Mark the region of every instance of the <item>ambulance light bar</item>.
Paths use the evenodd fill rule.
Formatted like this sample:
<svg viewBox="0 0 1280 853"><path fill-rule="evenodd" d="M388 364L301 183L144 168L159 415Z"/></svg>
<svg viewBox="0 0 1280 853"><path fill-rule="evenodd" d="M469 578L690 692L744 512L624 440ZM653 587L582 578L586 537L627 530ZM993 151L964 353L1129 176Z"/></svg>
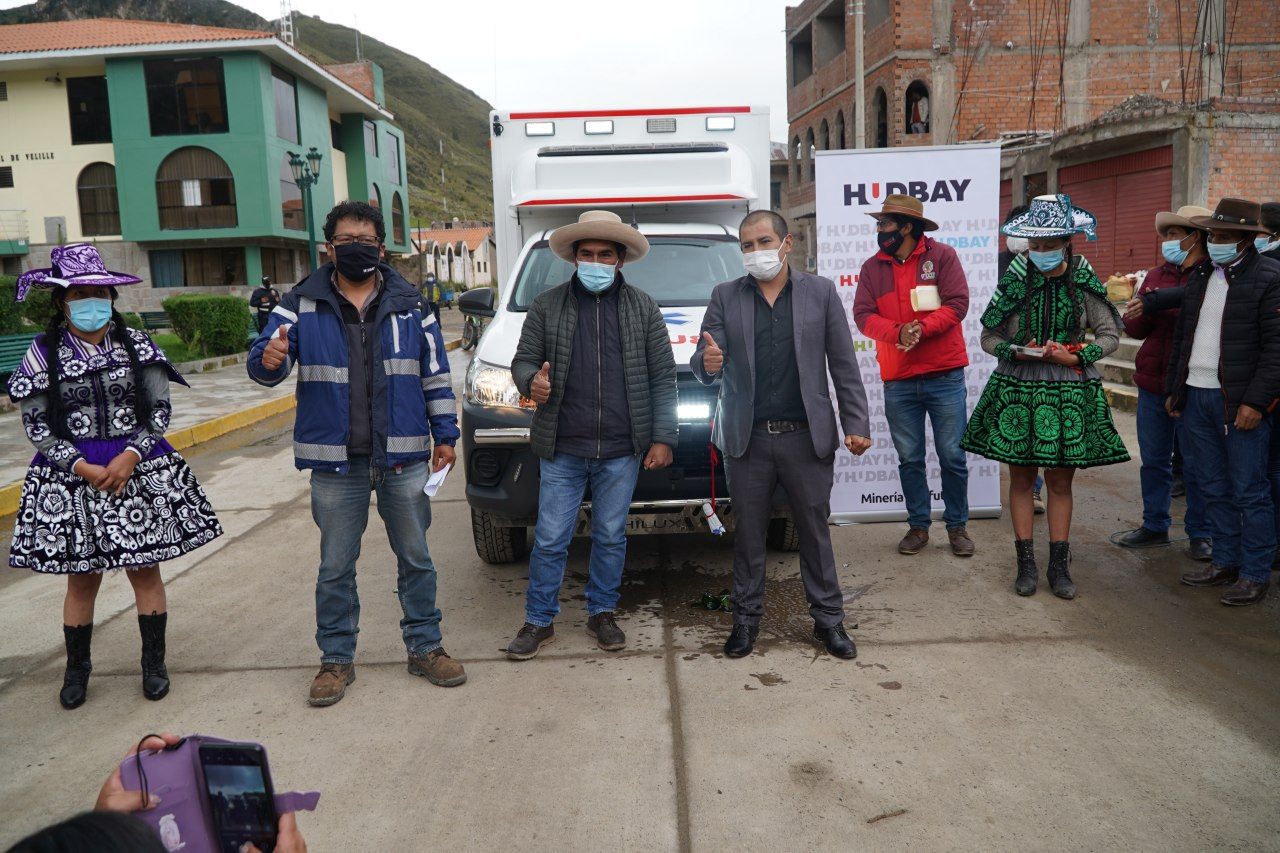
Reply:
<svg viewBox="0 0 1280 853"><path fill-rule="evenodd" d="M599 135L612 134L614 131L614 125L612 120L588 120L584 122L584 132L588 135Z"/></svg>
<svg viewBox="0 0 1280 853"><path fill-rule="evenodd" d="M554 122L548 121L539 121L535 122L525 122L525 135L531 137L542 136L552 136L555 132L555 126Z"/></svg>
<svg viewBox="0 0 1280 853"><path fill-rule="evenodd" d="M653 154L697 154L720 153L728 151L729 146L725 143L713 142L690 142L686 143L643 143L616 145L551 146L539 149L537 157L562 157Z"/></svg>
<svg viewBox="0 0 1280 853"><path fill-rule="evenodd" d="M731 131L735 129L736 124L736 120L734 116L711 116L706 118L706 131Z"/></svg>

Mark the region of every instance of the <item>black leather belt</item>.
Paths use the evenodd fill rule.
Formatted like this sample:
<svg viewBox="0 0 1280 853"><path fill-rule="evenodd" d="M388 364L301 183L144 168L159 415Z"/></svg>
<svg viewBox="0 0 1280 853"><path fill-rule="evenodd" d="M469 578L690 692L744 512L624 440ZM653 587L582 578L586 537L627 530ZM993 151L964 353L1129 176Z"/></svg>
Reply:
<svg viewBox="0 0 1280 853"><path fill-rule="evenodd" d="M808 428L808 421L776 420L761 420L754 423L755 427L762 429L771 434L779 434L788 433Z"/></svg>

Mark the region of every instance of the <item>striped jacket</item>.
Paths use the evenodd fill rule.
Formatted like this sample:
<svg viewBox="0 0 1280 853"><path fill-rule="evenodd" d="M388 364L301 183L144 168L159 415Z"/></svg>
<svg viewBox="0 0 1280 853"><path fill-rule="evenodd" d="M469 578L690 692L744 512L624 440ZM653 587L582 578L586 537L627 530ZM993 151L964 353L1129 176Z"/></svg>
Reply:
<svg viewBox="0 0 1280 853"><path fill-rule="evenodd" d="M333 265L325 264L284 296L251 348L246 370L258 384L273 386L284 380L297 362L297 410L294 432L295 466L300 469L321 469L345 473L348 469L349 400L348 387L349 353L337 294L332 285ZM459 435L456 407L442 334L433 314L426 308L419 293L388 265L379 265L384 287L375 319L382 359L373 359L370 392L372 401L373 467L386 468L430 458L432 443L454 446ZM288 325L289 355L275 372L262 365L262 353L281 325Z"/></svg>

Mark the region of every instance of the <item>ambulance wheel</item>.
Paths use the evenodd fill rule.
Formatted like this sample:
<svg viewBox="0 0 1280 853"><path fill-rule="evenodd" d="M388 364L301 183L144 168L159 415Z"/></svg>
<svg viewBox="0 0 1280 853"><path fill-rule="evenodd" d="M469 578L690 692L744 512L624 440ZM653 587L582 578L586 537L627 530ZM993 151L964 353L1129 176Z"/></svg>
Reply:
<svg viewBox="0 0 1280 853"><path fill-rule="evenodd" d="M800 547L798 530L793 520L789 518L777 518L770 521L767 530L767 543L769 547L777 551L792 552L798 551Z"/></svg>
<svg viewBox="0 0 1280 853"><path fill-rule="evenodd" d="M472 508L471 514L474 545L478 556L488 564L508 564L521 560L527 553L528 536L526 527L507 527L496 524L493 517L488 513Z"/></svg>

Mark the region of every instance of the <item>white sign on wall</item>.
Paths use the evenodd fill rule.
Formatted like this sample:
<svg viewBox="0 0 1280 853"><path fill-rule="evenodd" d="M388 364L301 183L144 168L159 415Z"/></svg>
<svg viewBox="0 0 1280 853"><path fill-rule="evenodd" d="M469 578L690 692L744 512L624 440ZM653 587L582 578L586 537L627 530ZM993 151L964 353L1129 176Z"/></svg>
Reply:
<svg viewBox="0 0 1280 853"><path fill-rule="evenodd" d="M884 415L884 396L874 341L863 336L855 326L852 313L859 271L864 261L876 252L875 221L866 214L880 210L887 194L907 194L923 200L925 215L941 226L929 236L956 249L970 287L970 305L963 326L970 362L966 372L969 412L974 407L996 361L981 350L979 320L996 288L998 271L1000 151L996 145L934 147L816 152L816 232L818 273L836 282L854 340L871 413L872 448L858 459L842 448L838 451L831 502L833 522L906 520L906 509L898 474L898 460ZM992 517L1000 515L999 463L969 454L969 500L971 517ZM935 519L942 511L940 472L930 429L926 429L928 443L927 468Z"/></svg>

